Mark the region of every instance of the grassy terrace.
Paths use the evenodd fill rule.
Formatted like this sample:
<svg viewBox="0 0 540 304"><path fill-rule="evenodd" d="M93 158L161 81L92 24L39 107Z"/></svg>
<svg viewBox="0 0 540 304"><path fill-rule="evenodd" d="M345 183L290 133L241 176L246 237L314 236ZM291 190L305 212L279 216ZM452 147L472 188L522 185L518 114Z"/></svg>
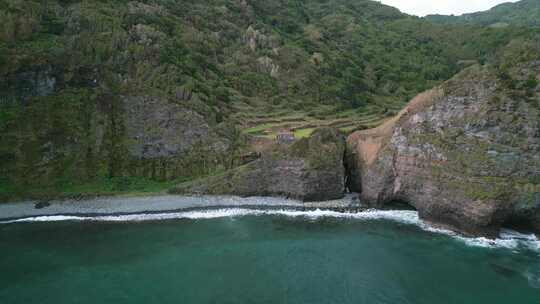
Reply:
<svg viewBox="0 0 540 304"><path fill-rule="evenodd" d="M243 132L246 134L271 138L275 138L278 132L284 130L288 130L294 133L296 138L308 137L317 127L329 126L337 128L347 134L357 130L376 127L382 123L400 109L401 105L395 105L384 109L379 106L365 107L361 109L342 111L337 111L335 107L329 106L319 106L311 111L299 110L285 110L277 108L267 107L263 109L243 105L236 108L235 119L240 122L243 127Z"/></svg>

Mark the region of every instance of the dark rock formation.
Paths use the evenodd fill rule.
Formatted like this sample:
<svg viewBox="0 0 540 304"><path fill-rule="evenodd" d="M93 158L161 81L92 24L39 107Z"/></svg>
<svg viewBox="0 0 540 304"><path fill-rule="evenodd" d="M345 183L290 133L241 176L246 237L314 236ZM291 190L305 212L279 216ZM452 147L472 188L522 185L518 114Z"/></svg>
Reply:
<svg viewBox="0 0 540 304"><path fill-rule="evenodd" d="M55 91L58 79L50 66L37 66L30 70L26 71L22 71L4 76L0 76L0 102L7 102L12 101L26 103L30 97L39 96L47 96L51 94Z"/></svg>
<svg viewBox="0 0 540 304"><path fill-rule="evenodd" d="M540 231L540 129L539 92L538 87L529 89L527 93L510 87L489 68L474 66L461 73L441 86L416 97L399 115L378 128L354 133L348 139L348 163L351 173L350 188L359 191L364 202L377 207L395 200L408 202L418 210L422 218L469 234L495 235L501 225L518 224ZM515 83L528 74L540 75L540 64L533 63L514 75Z"/></svg>
<svg viewBox="0 0 540 304"><path fill-rule="evenodd" d="M188 176L204 174L216 167L222 167L229 163L228 159L232 143L227 135L235 130L224 130L214 123L210 125L210 119L182 104L168 99L152 96L124 96L122 100L122 123L123 131L119 140L123 142L125 147L127 168L132 174L145 176L163 180L172 179L179 176Z"/></svg>
<svg viewBox="0 0 540 304"><path fill-rule="evenodd" d="M345 147L345 142L343 137L336 129L323 128L315 131L311 137L302 139L289 146L277 145L270 151L263 154L261 158L241 167L229 171L223 174L180 185L171 190L170 193L195 194L228 194L244 196L284 196L309 201L320 201L341 198L344 194L344 175L343 158Z"/></svg>
<svg viewBox="0 0 540 304"><path fill-rule="evenodd" d="M125 118L126 135L130 140L128 146L129 151L134 157L147 159L176 156L189 151L198 144L210 145L213 151L223 153L230 146L225 138L219 137L209 125L206 119L201 114L175 103L162 98L137 96L124 98Z"/></svg>
<svg viewBox="0 0 540 304"><path fill-rule="evenodd" d="M218 124L211 115L172 98L144 95L116 96L112 94L87 94L83 91L67 91L58 96L52 95L42 102L32 101L25 108L25 119L12 120L0 137L2 144L0 148L0 180L8 179L13 183L27 187L48 186L53 183L72 180L80 183L105 177L116 178L133 177L150 178L156 180L169 180L204 175L230 166L237 134L236 128L225 123Z"/></svg>

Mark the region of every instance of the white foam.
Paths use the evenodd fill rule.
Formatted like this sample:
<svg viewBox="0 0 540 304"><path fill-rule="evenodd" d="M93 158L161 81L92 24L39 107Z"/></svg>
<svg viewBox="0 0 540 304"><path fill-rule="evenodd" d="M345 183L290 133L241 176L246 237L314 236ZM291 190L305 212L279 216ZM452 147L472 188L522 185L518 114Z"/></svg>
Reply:
<svg viewBox="0 0 540 304"><path fill-rule="evenodd" d="M490 239L482 237L474 238L470 238L462 236L452 231L433 227L421 220L416 211L402 210L369 210L355 213L331 211L332 210L312 210L308 211L290 210L262 210L237 208L179 212L161 213L147 213L123 215L81 216L65 216L61 215L32 217L8 221L0 223L41 222L74 221L126 222L134 222L164 220L181 219L211 219L229 217L276 215L291 217L302 217L310 219L316 219L326 217L351 219L360 220L388 220L405 224L415 225L428 232L448 235L469 245L488 248L506 248L514 250L523 247L540 252L540 240L534 235L523 234L507 229L502 230L500 238L496 239Z"/></svg>
<svg viewBox="0 0 540 304"><path fill-rule="evenodd" d="M220 209L218 210L207 210L183 212L157 213L143 213L139 214L117 215L87 216L65 216L61 215L49 216L41 216L25 218L2 222L3 223L39 222L77 221L88 221L111 222L135 222L178 219L208 219L224 217L236 217L250 215L258 215L264 211L244 209Z"/></svg>
<svg viewBox="0 0 540 304"><path fill-rule="evenodd" d="M529 283L529 286L540 289L540 270L539 272L537 268L536 271L534 269L530 269L525 272L525 276L527 279Z"/></svg>

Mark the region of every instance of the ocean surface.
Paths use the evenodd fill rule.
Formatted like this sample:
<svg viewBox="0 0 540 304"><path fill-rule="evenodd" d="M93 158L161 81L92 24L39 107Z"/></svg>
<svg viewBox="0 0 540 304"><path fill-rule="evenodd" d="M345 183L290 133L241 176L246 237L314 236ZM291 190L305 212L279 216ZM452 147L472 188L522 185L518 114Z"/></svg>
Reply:
<svg viewBox="0 0 540 304"><path fill-rule="evenodd" d="M47 215L0 222L0 303L12 304L115 303L311 303L402 304L411 303L540 304L540 242L536 236L505 230L499 239L465 238L444 230L432 228L422 222L415 211L366 211L359 213L343 213L331 211L260 210L243 208L226 208L209 210L88 216L82 215Z"/></svg>

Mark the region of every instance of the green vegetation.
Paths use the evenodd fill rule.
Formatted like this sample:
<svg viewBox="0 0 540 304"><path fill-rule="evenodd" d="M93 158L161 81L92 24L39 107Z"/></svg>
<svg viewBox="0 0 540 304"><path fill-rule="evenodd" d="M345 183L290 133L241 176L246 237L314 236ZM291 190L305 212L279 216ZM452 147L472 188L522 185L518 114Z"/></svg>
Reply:
<svg viewBox="0 0 540 304"><path fill-rule="evenodd" d="M297 130L294 132L295 138L303 138L310 137L313 132L316 129L312 128L309 128L305 129L301 129Z"/></svg>
<svg viewBox="0 0 540 304"><path fill-rule="evenodd" d="M534 37L539 31L520 27L482 28L465 25L441 25L401 13L396 9L368 0L237 0L149 0L139 1L117 0L27 0L0 0L0 152L0 174L4 179L0 192L21 193L43 188L64 192L115 192L115 181L134 178L149 182L134 182L125 191L160 188L152 183L163 183L180 178L191 178L215 173L233 166L247 135L274 137L281 130L292 130L297 137L307 137L317 127L332 126L346 132L377 126L400 110L413 96L446 80L464 67L464 62L494 63L501 48L513 40ZM127 107L125 97L149 97L159 98L203 117L210 133L228 140L230 147L220 154L209 149L206 142L197 143L190 150L171 157L140 158L133 155L134 138L127 137L126 117L139 110ZM536 80L528 77L523 85L533 88Z"/></svg>
<svg viewBox="0 0 540 304"><path fill-rule="evenodd" d="M182 179L170 181L157 181L140 177L121 177L113 178L101 177L85 183L67 181L54 185L40 186L27 188L4 181L0 181L0 202L26 198L41 199L49 199L63 197L78 198L83 197L102 195L116 195L120 194L139 195L143 195L149 193L157 193L165 191L175 184L183 181Z"/></svg>
<svg viewBox="0 0 540 304"><path fill-rule="evenodd" d="M430 15L425 18L431 21L444 24L465 24L487 26L496 28L505 27L509 25L540 27L540 2L536 0L524 0L514 3L505 3L497 6L488 11L480 12L458 16Z"/></svg>
<svg viewBox="0 0 540 304"><path fill-rule="evenodd" d="M285 115L278 111L277 113L270 113L264 116L259 115L256 117L248 116L243 112L245 129L243 131L244 134L271 138L275 138L278 132L285 130L293 132L296 138L308 137L316 128L323 127L336 127L344 133L349 133L355 130L368 128L376 126L383 122L387 117L396 113L400 109L388 110L382 110L378 107L366 107L337 112L337 114L332 106L326 106L322 105L307 113L301 111L289 113Z"/></svg>

